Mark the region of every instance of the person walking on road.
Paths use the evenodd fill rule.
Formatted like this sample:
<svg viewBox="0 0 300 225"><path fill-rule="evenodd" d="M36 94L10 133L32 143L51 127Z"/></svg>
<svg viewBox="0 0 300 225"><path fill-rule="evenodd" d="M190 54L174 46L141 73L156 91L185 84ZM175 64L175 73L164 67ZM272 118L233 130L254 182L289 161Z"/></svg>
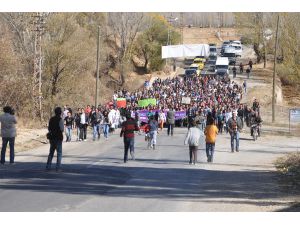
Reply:
<svg viewBox="0 0 300 225"><path fill-rule="evenodd" d="M250 69L251 71L252 69L253 63L251 59L250 59L248 64Z"/></svg>
<svg viewBox="0 0 300 225"><path fill-rule="evenodd" d="M8 142L9 143L10 151L10 164L14 164L14 148L16 133L16 126L17 120L15 116L14 117L14 113L13 109L9 106L5 106L3 109L4 114L0 116L1 130L2 143L1 156L1 165L5 164L5 157L7 146Z"/></svg>
<svg viewBox="0 0 300 225"><path fill-rule="evenodd" d="M231 138L231 152L234 152L234 139L236 142L235 148L236 152L239 152L239 138L240 132L242 129L242 122L240 118L238 117L237 116L235 111L233 111L232 114L232 118L229 119L228 123L228 127Z"/></svg>
<svg viewBox="0 0 300 225"><path fill-rule="evenodd" d="M80 122L81 118L80 117L81 113L81 109L79 107L76 114L75 112L74 120L75 122L75 126L77 133L77 139L75 140L80 141L80 130L81 130L80 126Z"/></svg>
<svg viewBox="0 0 300 225"><path fill-rule="evenodd" d="M68 111L67 114L68 115L64 118L65 124L65 128L66 138L66 142L71 142L72 136L72 132L74 125L74 119L71 114L72 113Z"/></svg>
<svg viewBox="0 0 300 225"><path fill-rule="evenodd" d="M155 119L153 115L150 117L149 126L149 133L150 139L149 143L148 148L152 148L154 151L156 147L157 138L158 128L158 123L156 119Z"/></svg>
<svg viewBox="0 0 300 225"><path fill-rule="evenodd" d="M49 120L48 131L49 132L47 136L50 142L50 148L47 162L46 169L49 170L51 169L52 160L54 155L55 149L57 152L57 157L56 170L59 171L61 170L62 152L62 143L63 139L64 123L62 117L62 108L58 107L54 109L55 115Z"/></svg>
<svg viewBox="0 0 300 225"><path fill-rule="evenodd" d="M122 123L122 127L120 135L120 137L123 137L124 145L124 162L125 164L128 160L128 151L130 148L130 153L133 161L134 159L135 161L134 146L134 138L135 134L134 133L135 131L139 131L139 128L135 120L131 117L130 112L127 112L126 115L126 121Z"/></svg>
<svg viewBox="0 0 300 225"><path fill-rule="evenodd" d="M201 146L200 140L202 140L204 136L204 134L202 130L197 127L197 125L196 121L192 121L190 129L189 128L184 143L185 145L189 145L189 155L190 159L189 164L193 164L196 165L197 161L197 152L199 144Z"/></svg>
<svg viewBox="0 0 300 225"><path fill-rule="evenodd" d="M241 104L240 103L238 110L237 111L237 115L240 119L242 124L242 130L244 126L244 113L245 115L244 110L244 106Z"/></svg>
<svg viewBox="0 0 300 225"><path fill-rule="evenodd" d="M96 139L97 136L98 140L100 139L100 123L102 119L102 116L98 109L98 108L94 109L93 109L91 113L91 124L93 128L93 141L97 140Z"/></svg>
<svg viewBox="0 0 300 225"><path fill-rule="evenodd" d="M159 113L159 119L158 119L160 130L161 132L163 130L164 124L166 121L166 116L163 108Z"/></svg>
<svg viewBox="0 0 300 225"><path fill-rule="evenodd" d="M87 137L87 127L88 117L83 108L81 109L80 120L80 137L79 141L86 141Z"/></svg>
<svg viewBox="0 0 300 225"><path fill-rule="evenodd" d="M244 64L243 66L242 61L239 66L240 70L240 74L243 74L244 70Z"/></svg>
<svg viewBox="0 0 300 225"><path fill-rule="evenodd" d="M115 111L114 107L111 107L111 109L108 114L108 117L110 126L110 130L112 134L114 133L116 128L117 128L116 125L116 121L117 123L116 118L116 109Z"/></svg>
<svg viewBox="0 0 300 225"><path fill-rule="evenodd" d="M236 78L237 73L237 69L235 65L234 66L232 69L233 73L233 78Z"/></svg>
<svg viewBox="0 0 300 225"><path fill-rule="evenodd" d="M173 136L175 121L175 110L174 112L173 107L170 107L169 111L167 113L166 123L167 123L168 130L167 131L169 137L170 133L172 137Z"/></svg>
<svg viewBox="0 0 300 225"><path fill-rule="evenodd" d="M220 111L217 116L217 121L218 129L222 135L223 131L225 120L225 110L224 112Z"/></svg>
<svg viewBox="0 0 300 225"><path fill-rule="evenodd" d="M246 70L248 80L250 78L250 74L251 70L249 66Z"/></svg>
<svg viewBox="0 0 300 225"><path fill-rule="evenodd" d="M109 128L110 127L108 113L109 115L109 113L107 109L105 109L102 114L103 114L103 133L106 140L108 140Z"/></svg>
<svg viewBox="0 0 300 225"><path fill-rule="evenodd" d="M260 110L260 106L259 101L255 98L253 102L252 108L253 110L258 112L259 114Z"/></svg>
<svg viewBox="0 0 300 225"><path fill-rule="evenodd" d="M246 80L244 80L243 85L244 92L246 95L247 91L247 84Z"/></svg>
<svg viewBox="0 0 300 225"><path fill-rule="evenodd" d="M212 117L209 117L207 121L207 125L205 129L204 133L206 137L206 148L207 162L213 162L214 153L215 147L216 137L218 133L218 128L215 126L214 121Z"/></svg>

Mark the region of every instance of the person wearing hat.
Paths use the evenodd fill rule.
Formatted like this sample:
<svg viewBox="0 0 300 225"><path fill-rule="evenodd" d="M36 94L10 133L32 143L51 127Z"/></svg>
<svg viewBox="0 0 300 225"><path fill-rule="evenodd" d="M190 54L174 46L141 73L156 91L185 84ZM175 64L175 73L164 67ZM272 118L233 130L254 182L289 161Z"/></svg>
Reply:
<svg viewBox="0 0 300 225"><path fill-rule="evenodd" d="M236 142L235 148L236 152L239 152L239 136L240 132L242 129L242 122L241 120L237 115L236 111L233 111L232 114L232 119L231 117L228 121L228 130L230 134L231 138L231 152L234 152L234 139Z"/></svg>
<svg viewBox="0 0 300 225"><path fill-rule="evenodd" d="M122 127L120 135L120 137L123 137L124 145L124 162L125 164L128 160L128 151L130 148L130 153L133 161L134 159L135 161L134 148L134 131L139 131L139 128L136 122L131 116L130 111L128 112L126 112L126 122L125 120L122 124Z"/></svg>
<svg viewBox="0 0 300 225"><path fill-rule="evenodd" d="M51 169L52 160L54 155L55 149L57 152L57 157L56 170L59 171L61 170L62 152L63 133L64 129L64 122L62 118L62 110L60 107L56 107L54 111L55 115L49 121L47 138L49 139L50 143L50 148L46 167L46 171Z"/></svg>

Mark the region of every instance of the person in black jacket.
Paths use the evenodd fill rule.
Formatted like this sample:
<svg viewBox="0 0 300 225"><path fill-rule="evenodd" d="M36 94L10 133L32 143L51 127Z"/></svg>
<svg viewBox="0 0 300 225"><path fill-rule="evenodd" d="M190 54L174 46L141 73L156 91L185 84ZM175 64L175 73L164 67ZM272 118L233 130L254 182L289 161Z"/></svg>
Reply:
<svg viewBox="0 0 300 225"><path fill-rule="evenodd" d="M77 141L81 140L80 139L80 119L81 121L80 117L81 113L81 109L79 107L78 110L74 117L75 127L77 131Z"/></svg>
<svg viewBox="0 0 300 225"><path fill-rule="evenodd" d="M98 141L100 138L100 123L102 120L102 115L100 111L99 111L98 108L94 109L93 109L91 113L90 120L91 125L93 128L93 141L97 140L96 139L96 136L98 136Z"/></svg>
<svg viewBox="0 0 300 225"><path fill-rule="evenodd" d="M236 78L237 72L237 67L236 69L235 64L233 68L232 67L233 74L233 78Z"/></svg>
<svg viewBox="0 0 300 225"><path fill-rule="evenodd" d="M61 170L62 152L62 143L63 139L64 123L62 117L62 110L60 107L56 107L54 111L56 115L52 117L49 121L48 132L49 130L48 137L48 138L50 142L50 151L48 157L46 168L48 170L52 169L51 168L52 160L54 155L55 149L57 152L57 159L56 170L59 171Z"/></svg>
<svg viewBox="0 0 300 225"><path fill-rule="evenodd" d="M66 114L68 115L64 118L65 124L65 128L66 138L66 142L71 142L72 136L72 132L74 125L74 117L72 117L72 115L70 111Z"/></svg>

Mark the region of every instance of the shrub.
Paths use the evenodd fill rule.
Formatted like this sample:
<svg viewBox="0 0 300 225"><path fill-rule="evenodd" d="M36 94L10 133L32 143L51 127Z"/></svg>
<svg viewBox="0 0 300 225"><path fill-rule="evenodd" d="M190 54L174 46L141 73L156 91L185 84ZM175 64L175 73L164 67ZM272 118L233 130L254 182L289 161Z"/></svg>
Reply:
<svg viewBox="0 0 300 225"><path fill-rule="evenodd" d="M300 152L293 152L295 153L290 153L284 156L277 159L274 164L276 168L279 173L292 179L294 182L295 183L299 185L300 183Z"/></svg>

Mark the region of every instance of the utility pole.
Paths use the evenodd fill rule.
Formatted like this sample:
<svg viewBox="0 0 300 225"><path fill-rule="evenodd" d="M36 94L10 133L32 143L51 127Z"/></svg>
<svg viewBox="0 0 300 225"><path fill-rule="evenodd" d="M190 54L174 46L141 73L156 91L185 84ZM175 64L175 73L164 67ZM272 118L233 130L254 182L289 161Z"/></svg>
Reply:
<svg viewBox="0 0 300 225"><path fill-rule="evenodd" d="M42 46L42 37L44 33L45 26L45 21L44 14L38 12L33 16L34 20L33 24L34 26L34 30L35 34L34 39L34 61L32 87L32 93L34 101L36 115L39 116L41 122L43 120L42 99ZM37 89L38 86L38 91Z"/></svg>
<svg viewBox="0 0 300 225"><path fill-rule="evenodd" d="M184 15L182 11L180 14L180 20L181 24L180 25L181 39L181 44L183 44L183 43L184 37L183 39L184 31L183 33L184 25Z"/></svg>
<svg viewBox="0 0 300 225"><path fill-rule="evenodd" d="M218 15L219 24L219 28L220 38L221 36L221 30L222 32L221 28L223 23L223 16L222 12L219 12Z"/></svg>
<svg viewBox="0 0 300 225"><path fill-rule="evenodd" d="M178 20L177 16L175 19L172 15L172 13L170 17L167 17L167 20L169 24L168 25L168 33L167 42L167 46L171 45L172 44L171 41L171 26L175 25L173 23ZM166 59L166 67L168 64L168 59Z"/></svg>
<svg viewBox="0 0 300 225"><path fill-rule="evenodd" d="M100 49L99 51L100 45L100 26L98 26L98 31L97 46L97 57L96 72L96 86L95 101L95 107L99 106L98 105L98 90L99 74L99 61L100 55L99 53Z"/></svg>
<svg viewBox="0 0 300 225"><path fill-rule="evenodd" d="M275 89L276 75L276 71L277 55L278 39L279 22L280 17L278 12L277 23L276 34L275 45L275 49L274 62L273 79L273 84L272 101L272 123L276 122L275 121Z"/></svg>

